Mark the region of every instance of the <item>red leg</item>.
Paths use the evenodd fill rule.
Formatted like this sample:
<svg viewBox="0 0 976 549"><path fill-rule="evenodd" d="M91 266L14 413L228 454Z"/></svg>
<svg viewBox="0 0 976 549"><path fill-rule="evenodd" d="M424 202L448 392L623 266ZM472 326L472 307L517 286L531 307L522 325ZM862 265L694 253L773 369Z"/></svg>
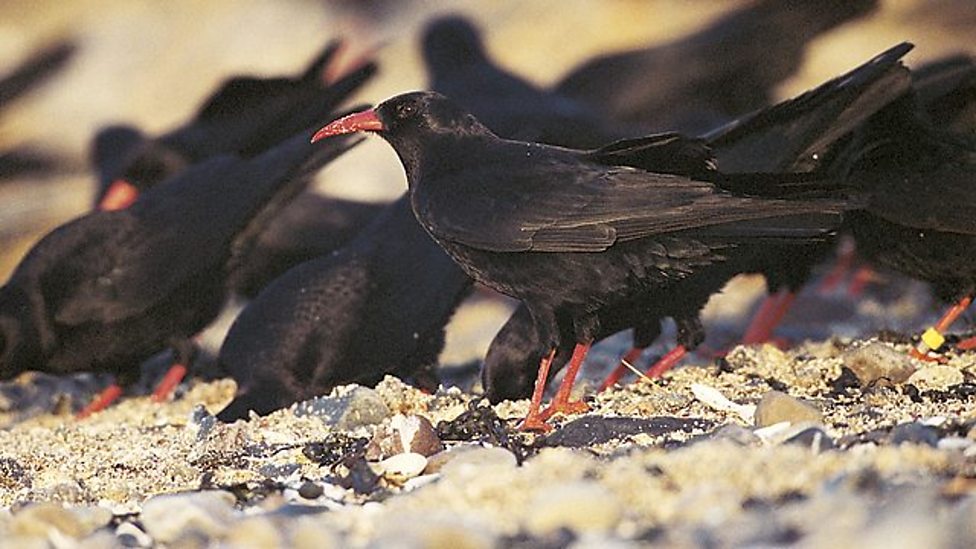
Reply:
<svg viewBox="0 0 976 549"><path fill-rule="evenodd" d="M866 286L873 281L876 280L876 272L869 266L865 265L857 269L848 288L848 294L852 297L859 297L863 292Z"/></svg>
<svg viewBox="0 0 976 549"><path fill-rule="evenodd" d="M627 352L621 359L620 363L605 379L597 391L602 392L608 389L617 383L620 379L629 369L624 363L633 365L635 361L639 359L645 349L634 347Z"/></svg>
<svg viewBox="0 0 976 549"><path fill-rule="evenodd" d="M674 367L687 353L687 349L682 345L679 345L664 355L653 365L646 371L646 375L651 378L656 378L661 376L667 371Z"/></svg>
<svg viewBox="0 0 976 549"><path fill-rule="evenodd" d="M773 296L768 296L765 300L742 338L742 344L748 345L766 342L771 338L773 332L792 305L796 297L793 292L783 290Z"/></svg>
<svg viewBox="0 0 976 549"><path fill-rule="evenodd" d="M957 349L965 351L976 349L976 336L974 336L961 341L956 345Z"/></svg>
<svg viewBox="0 0 976 549"><path fill-rule="evenodd" d="M574 349L573 354L563 379L551 404L541 414L546 419L557 413L570 414L587 412L590 408L581 400L571 401L570 397L575 380L583 363L585 357L590 347L590 344L577 343Z"/></svg>
<svg viewBox="0 0 976 549"><path fill-rule="evenodd" d="M951 307L935 325L924 332L922 336L922 340L917 347L910 350L910 355L921 360L930 361L938 361L943 362L947 360L939 357L930 357L927 352L937 350L941 347L944 340L943 333L962 315L972 302L972 296L966 296L957 303Z"/></svg>
<svg viewBox="0 0 976 549"><path fill-rule="evenodd" d="M83 419L106 408L121 396L122 392L122 387L114 383L107 387L95 397L95 399L75 415L75 419Z"/></svg>
<svg viewBox="0 0 976 549"><path fill-rule="evenodd" d="M835 289L847 275L851 269L856 255L854 245L849 242L845 242L839 247L838 256L834 266L823 279L819 287L819 293L824 294L829 293Z"/></svg>
<svg viewBox="0 0 976 549"><path fill-rule="evenodd" d="M159 383L152 395L151 400L154 402L162 402L168 399L187 373L187 367L181 364L173 364Z"/></svg>
<svg viewBox="0 0 976 549"><path fill-rule="evenodd" d="M555 354L555 348L548 355L541 360L536 380L528 414L519 427L520 430L548 431L552 429L545 421L540 412L541 404L544 393L550 367Z"/></svg>

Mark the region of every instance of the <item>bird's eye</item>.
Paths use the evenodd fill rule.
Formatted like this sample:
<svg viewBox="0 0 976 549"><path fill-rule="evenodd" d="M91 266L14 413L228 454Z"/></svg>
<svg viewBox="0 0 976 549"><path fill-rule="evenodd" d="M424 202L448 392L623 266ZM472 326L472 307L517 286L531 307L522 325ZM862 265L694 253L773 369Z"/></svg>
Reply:
<svg viewBox="0 0 976 549"><path fill-rule="evenodd" d="M411 104L403 104L398 106L397 111L397 117L403 119L408 118L414 114L415 110L414 106Z"/></svg>

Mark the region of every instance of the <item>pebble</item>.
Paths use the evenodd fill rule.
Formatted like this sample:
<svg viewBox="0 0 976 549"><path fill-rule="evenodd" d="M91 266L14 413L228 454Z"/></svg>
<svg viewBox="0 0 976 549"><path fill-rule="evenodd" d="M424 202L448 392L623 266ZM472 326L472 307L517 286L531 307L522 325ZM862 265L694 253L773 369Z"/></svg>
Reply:
<svg viewBox="0 0 976 549"><path fill-rule="evenodd" d="M324 521L317 517L303 517L296 520L290 528L290 546L296 549L330 549L343 547L342 541L338 534L326 525Z"/></svg>
<svg viewBox="0 0 976 549"><path fill-rule="evenodd" d="M380 472L385 478L401 483L411 478L419 476L423 472L427 465L427 458L421 454L409 453L398 454L381 461L377 464Z"/></svg>
<svg viewBox="0 0 976 549"><path fill-rule="evenodd" d="M284 541L276 526L268 517L258 515L245 518L234 523L224 539L226 546L240 548L253 548L258 549L280 547L284 546Z"/></svg>
<svg viewBox="0 0 976 549"><path fill-rule="evenodd" d="M140 518L148 534L158 543L172 543L186 536L193 538L201 537L205 539L222 537L230 528L235 515L233 507L235 499L231 493L220 491L203 491L201 492L168 494L152 497L144 504Z"/></svg>
<svg viewBox="0 0 976 549"><path fill-rule="evenodd" d="M461 446L436 455L431 457L430 464L424 472L429 474L438 472L456 479L461 479L479 476L502 475L508 474L517 467L517 459L513 453L503 448L497 447Z"/></svg>
<svg viewBox="0 0 976 549"><path fill-rule="evenodd" d="M445 510L432 510L424 512L410 512L389 516L382 523L375 536L367 547L377 549L392 547L406 549L489 549L501 546L497 542L496 535L484 524L479 519Z"/></svg>
<svg viewBox="0 0 976 549"><path fill-rule="evenodd" d="M150 547L153 542L152 538L142 530L134 524L130 522L123 522L116 528L115 533L118 543L125 547Z"/></svg>
<svg viewBox="0 0 976 549"><path fill-rule="evenodd" d="M847 351L842 354L844 365L856 375L861 385L865 386L880 379L886 379L894 383L901 383L907 380L915 370L915 365L907 354L881 342L875 341Z"/></svg>
<svg viewBox="0 0 976 549"><path fill-rule="evenodd" d="M379 394L374 390L356 385L338 386L330 395L307 400L295 405L293 412L297 417L308 416L314 416L318 417L327 424L342 430L353 430L359 427L377 424L390 416L391 412Z"/></svg>
<svg viewBox="0 0 976 549"><path fill-rule="evenodd" d="M794 444L809 448L816 453L827 451L835 448L836 446L832 438L825 432L821 429L816 427L811 427L805 429L785 440L783 444Z"/></svg>
<svg viewBox="0 0 976 549"><path fill-rule="evenodd" d="M210 432L217 423L216 417L212 414L201 404L197 404L193 409L190 414L189 420L187 424L187 429L196 433L196 440L199 442L206 440Z"/></svg>
<svg viewBox="0 0 976 549"><path fill-rule="evenodd" d="M371 460L380 460L395 455L407 452L420 454L426 457L439 452L444 448L431 422L423 416L398 414L392 417L389 422L377 429L366 450L366 459Z"/></svg>
<svg viewBox="0 0 976 549"><path fill-rule="evenodd" d="M959 369L945 365L935 365L922 368L916 371L908 378L907 383L914 385L918 389L923 391L930 390L937 390L944 391L953 386L961 384L965 381L963 374Z"/></svg>
<svg viewBox="0 0 976 549"><path fill-rule="evenodd" d="M311 481L304 481L298 490L298 493L302 498L311 500L316 499L324 494L324 488L320 485Z"/></svg>
<svg viewBox="0 0 976 549"><path fill-rule="evenodd" d="M713 439L729 441L740 446L759 446L761 442L760 438L751 430L736 424L725 424L707 436L703 440Z"/></svg>
<svg viewBox="0 0 976 549"><path fill-rule="evenodd" d="M50 535L54 532L73 539L82 539L110 522L112 518L111 512L101 507L89 507L67 508L55 503L45 502L27 505L15 513L10 520L8 528L11 534L29 537L34 536L45 537Z"/></svg>
<svg viewBox="0 0 976 549"><path fill-rule="evenodd" d="M763 396L756 409L755 422L757 426L764 427L783 422L797 423L805 421L821 422L823 418L822 413L814 405L778 391L769 391Z"/></svg>
<svg viewBox="0 0 976 549"><path fill-rule="evenodd" d="M603 532L615 527L623 513L623 506L616 496L605 487L592 481L576 481L560 485L552 485L539 491L528 506L529 510L525 519L525 528L533 535L542 536L562 528L577 532Z"/></svg>
<svg viewBox="0 0 976 549"><path fill-rule="evenodd" d="M934 427L915 422L899 424L892 428L889 434L889 440L891 444L896 445L907 443L925 444L933 447L937 446L941 437L938 429Z"/></svg>

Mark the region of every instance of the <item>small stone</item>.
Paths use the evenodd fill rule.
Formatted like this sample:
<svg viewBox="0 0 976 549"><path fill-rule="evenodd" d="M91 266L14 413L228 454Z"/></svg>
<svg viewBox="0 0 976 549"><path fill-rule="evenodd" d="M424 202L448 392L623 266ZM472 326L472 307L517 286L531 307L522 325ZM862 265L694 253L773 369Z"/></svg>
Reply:
<svg viewBox="0 0 976 549"><path fill-rule="evenodd" d="M202 404L197 404L190 413L190 417L187 425L187 429L196 433L196 438L197 442L201 442L205 440L213 428L217 423L216 417L209 412Z"/></svg>
<svg viewBox="0 0 976 549"><path fill-rule="evenodd" d="M302 498L311 500L316 499L322 495L323 495L324 491L323 487L315 482L306 481L299 487L298 493Z"/></svg>
<svg viewBox="0 0 976 549"><path fill-rule="evenodd" d="M908 378L907 383L913 385L922 391L933 390L944 391L953 386L961 384L965 381L963 374L959 369L945 365L935 365L922 368L916 371Z"/></svg>
<svg viewBox="0 0 976 549"><path fill-rule="evenodd" d="M378 465L380 470L385 478L401 483L411 478L418 476L423 472L427 465L427 458L422 455L414 453L402 453L381 461Z"/></svg>
<svg viewBox="0 0 976 549"><path fill-rule="evenodd" d="M707 440L714 439L728 441L740 446L759 446L762 440L751 430L736 424L725 424L699 440Z"/></svg>
<svg viewBox="0 0 976 549"><path fill-rule="evenodd" d="M366 459L371 460L379 460L402 453L408 452L420 454L426 457L443 450L443 446L432 424L426 418L416 415L407 416L399 414L392 417L389 422L378 428L373 438L366 449Z"/></svg>
<svg viewBox="0 0 976 549"><path fill-rule="evenodd" d="M925 444L933 447L937 447L940 437L940 433L937 428L916 422L904 423L895 426L889 433L889 440L891 444L896 445L907 443Z"/></svg>
<svg viewBox="0 0 976 549"><path fill-rule="evenodd" d="M843 364L856 375L862 386L866 386L880 379L886 379L893 383L901 383L907 380L915 370L915 366L907 353L901 352L886 344L876 341L842 353Z"/></svg>
<svg viewBox="0 0 976 549"><path fill-rule="evenodd" d="M378 526L376 534L369 547L374 548L394 547L399 548L422 548L489 549L500 546L491 530L478 519L467 515L456 514L446 510L431 510L423 512L415 511L394 515Z"/></svg>
<svg viewBox="0 0 976 549"><path fill-rule="evenodd" d="M151 547L153 542L152 538L133 523L129 522L122 522L115 530L116 537L119 544L125 547Z"/></svg>
<svg viewBox="0 0 976 549"><path fill-rule="evenodd" d="M835 444L831 437L820 428L812 427L803 430L784 441L784 444L793 444L812 449L816 453L824 452L835 448Z"/></svg>
<svg viewBox="0 0 976 549"><path fill-rule="evenodd" d="M222 537L231 527L235 514L233 507L235 499L232 494L220 491L203 491L203 492L168 494L152 497L143 505L141 520L148 534L158 543L172 543L185 536L205 539Z"/></svg>
<svg viewBox="0 0 976 549"><path fill-rule="evenodd" d="M429 474L437 472L460 479L476 476L487 475L504 475L517 468L517 458L512 452L500 447L463 446L432 456L431 461L434 465L424 471Z"/></svg>
<svg viewBox="0 0 976 549"><path fill-rule="evenodd" d="M226 545L230 547L249 548L257 549L283 546L283 540L275 525L269 518L262 516L253 516L234 522L224 540Z"/></svg>
<svg viewBox="0 0 976 549"><path fill-rule="evenodd" d="M66 508L54 503L45 502L28 505L16 512L10 520L9 527L10 534L26 536L48 536L51 532L56 531L65 536L75 539L80 539L89 535L96 530L108 524L112 518L111 512L106 509L98 507Z"/></svg>
<svg viewBox="0 0 976 549"><path fill-rule="evenodd" d="M525 521L525 527L532 534L542 536L563 528L579 533L608 531L618 523L623 513L623 506L613 493L597 483L588 481L578 481L560 485L554 485L540 491L532 500L528 507L529 511Z"/></svg>
<svg viewBox="0 0 976 549"><path fill-rule="evenodd" d="M778 391L769 391L763 396L756 409L755 418L757 426L764 427L783 422L797 423L805 421L821 422L823 418L821 412L814 405Z"/></svg>
<svg viewBox="0 0 976 549"><path fill-rule="evenodd" d="M22 488L30 488L32 484L31 477L20 463L11 458L4 457L0 459L0 488L10 491L15 491Z"/></svg>
<svg viewBox="0 0 976 549"><path fill-rule="evenodd" d="M290 546L296 549L325 549L338 548L343 546L340 538L338 534L327 526L324 521L314 517L301 517L294 522L290 529Z"/></svg>
<svg viewBox="0 0 976 549"><path fill-rule="evenodd" d="M356 385L338 386L330 395L312 399L296 404L293 413L299 417L312 415L318 417L327 424L342 430L352 430L362 426L373 425L379 423L391 415L391 411L377 392L371 389Z"/></svg>

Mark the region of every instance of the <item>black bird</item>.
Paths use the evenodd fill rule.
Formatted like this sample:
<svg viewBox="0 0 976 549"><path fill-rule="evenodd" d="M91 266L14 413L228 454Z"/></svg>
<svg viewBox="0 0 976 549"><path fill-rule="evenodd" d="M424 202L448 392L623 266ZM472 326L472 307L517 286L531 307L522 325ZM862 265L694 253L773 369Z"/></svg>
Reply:
<svg viewBox="0 0 976 549"><path fill-rule="evenodd" d="M225 82L207 100L195 116L178 128L156 138L150 138L131 126L113 126L100 131L93 140L91 159L100 181L95 204L101 209L111 210L127 206L143 191L196 163L219 154L230 153L251 157L295 133L335 117L338 108L375 73L376 67L369 62L335 81L326 82L322 73L335 63L342 43L332 40L302 73L294 77L235 77ZM385 205L330 198L308 191L299 196L271 221L257 238L253 254L241 266L234 292L251 298L269 282L295 264L330 252L349 240L383 209Z"/></svg>
<svg viewBox="0 0 976 549"><path fill-rule="evenodd" d="M386 374L408 377L435 365L444 344L444 327L460 302L467 294L471 284L469 277L439 248L414 218L406 195L392 204L348 245L329 255L300 264L270 284L238 316L224 341L218 359L219 367L238 382L237 396L218 416L223 422L246 418L250 409L261 415L348 383L375 384Z"/></svg>
<svg viewBox="0 0 976 549"><path fill-rule="evenodd" d="M266 78L239 76L227 80L209 97L189 121L168 133L151 138L131 126L110 126L99 132L92 143L91 158L100 182L94 202L102 209L115 209L131 203L141 190L147 189L188 166L217 155L229 153L245 157L254 156L300 131L333 118L340 106L377 71L374 63L366 63L334 82L325 82L323 71L333 62L341 46L340 41L331 41L299 76Z"/></svg>
<svg viewBox="0 0 976 549"><path fill-rule="evenodd" d="M772 103L776 85L791 75L801 63L807 43L819 35L853 19L866 15L876 8L877 0L762 0L722 18L691 36L664 45L599 56L570 71L553 89L557 93L592 105L613 118L633 124L642 124L656 131L682 128L686 131L706 131L732 119Z"/></svg>
<svg viewBox="0 0 976 549"><path fill-rule="evenodd" d="M635 325L643 315L695 318L715 287L737 273L751 270L775 248L822 238L835 229L848 205L844 199L769 199L721 189L707 179L725 179L716 173L705 145L673 134L618 142L590 152L501 139L448 99L433 92L414 92L389 99L376 108L346 116L319 130L314 139L359 131L375 132L391 144L405 167L411 204L418 221L463 269L477 281L523 301L533 319L541 339L552 352L542 363L526 428L544 428L549 413L581 410L585 404L568 400L572 382L592 341L601 333L600 321L609 312L632 315L626 325ZM576 344L565 381L547 412L539 412L547 371L564 332L572 334ZM743 178L740 184L754 192L765 186L787 193L781 184L751 185ZM666 174L629 166L648 163L660 161ZM800 185L795 176L783 185Z"/></svg>
<svg viewBox="0 0 976 549"><path fill-rule="evenodd" d="M423 57L428 74L428 89L449 97L470 112L495 133L506 138L580 148L596 147L616 139L646 133L619 123L608 123L606 117L589 105L537 86L518 76L497 66L489 57L477 28L466 18L456 15L438 17L424 28L422 44Z"/></svg>
<svg viewBox="0 0 976 549"><path fill-rule="evenodd" d="M929 353L943 348L945 330L969 307L976 292L976 264L970 252L976 244L976 223L971 213L976 204L973 191L976 180L976 122L971 113L976 112L973 76L976 72L971 65L954 85L944 88L943 73L935 69L915 82L916 91L874 115L856 135L848 153L840 155L837 161L869 198L864 210L853 213L847 222L859 252L872 263L930 283L937 298L953 305L937 323L922 334L921 341L911 354L922 360L944 360ZM960 348L969 348L972 342L966 342Z"/></svg>
<svg viewBox="0 0 976 549"><path fill-rule="evenodd" d="M118 383L125 384L138 377L138 366L146 358L170 346L183 361L192 348L187 340L214 319L222 306L242 255L246 256L262 222L307 185L315 170L348 149L351 142L343 141L324 149L308 145L310 133L304 132L249 160L225 154L194 166L144 193L128 209L93 212L55 229L34 246L0 290L0 378L8 378L28 369L57 373L96 371L115 374Z"/></svg>
<svg viewBox="0 0 976 549"><path fill-rule="evenodd" d="M831 150L873 114L905 93L911 84L909 72L899 61L912 47L901 43L864 64L798 97L742 118L704 136L723 172L810 172L820 170ZM539 363L543 345L534 331L531 317L523 305L517 310L492 341L485 358L482 376L486 396L493 402L529 397L533 390L534 365ZM757 267L766 277L769 292L787 297L777 299L774 303L788 303L793 291L805 282L811 269L832 247L832 241L805 243L802 252L798 246L787 249L788 256ZM684 350L691 350L702 330L685 319L678 327L680 345L652 367L651 374L661 373L682 356ZM635 328L633 348L621 361L632 364L659 335L660 325L655 318L644 317ZM612 335L618 327L612 318L604 323L601 337ZM605 387L614 384L626 370L622 364L604 383ZM563 365L564 360L553 362L553 368L559 370Z"/></svg>

